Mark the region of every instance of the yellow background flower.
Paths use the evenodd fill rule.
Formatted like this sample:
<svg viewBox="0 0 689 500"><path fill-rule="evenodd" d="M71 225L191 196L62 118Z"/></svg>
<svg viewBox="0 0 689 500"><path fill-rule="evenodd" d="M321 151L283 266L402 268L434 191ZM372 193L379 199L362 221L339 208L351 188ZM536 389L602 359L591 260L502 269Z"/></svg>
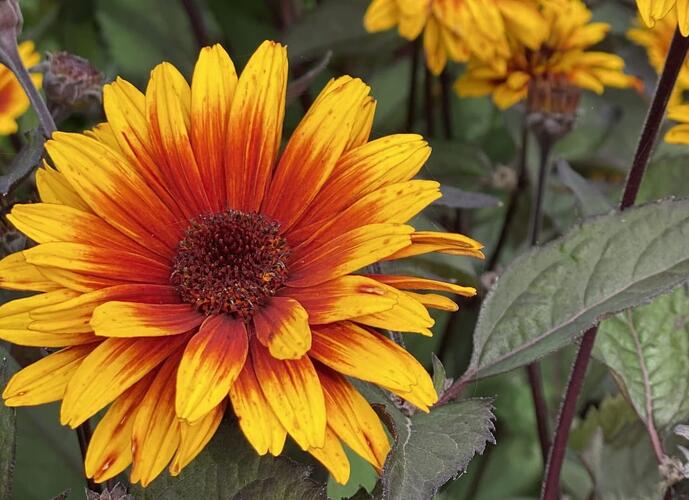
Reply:
<svg viewBox="0 0 689 500"><path fill-rule="evenodd" d="M10 135L18 130L17 118L23 115L28 109L30 105L29 100L21 86L12 72L5 65L0 65L0 135ZM24 64L28 69L40 62L40 54L35 51L34 43L30 41L26 41L19 45L19 54ZM31 74L32 80L37 87L40 87L42 80L42 74Z"/></svg>
<svg viewBox="0 0 689 500"><path fill-rule="evenodd" d="M38 245L0 261L0 283L4 288L43 292L0 306L0 338L22 345L63 348L15 374L2 394L8 406L34 405L61 400L61 422L74 428L109 405L90 442L85 462L86 474L101 483L132 465L131 481L149 484L166 466L177 475L209 442L230 404L248 441L261 454L281 454L287 435L324 464L339 483L348 481L349 467L342 441L380 471L390 446L377 414L344 376L355 377L384 387L425 412L438 399L427 371L409 354L375 328L430 335L433 322L427 308L456 311L456 303L437 291L473 296L474 288L408 276L359 274L372 263L434 252L483 258L480 243L461 235L413 230L406 222L441 195L438 182L413 179L431 151L420 135L404 134L369 140L375 107L368 85L347 76L329 81L280 152L288 69L286 47L267 41L257 49L238 78L229 55L219 46L202 49L190 85L172 65L163 62L153 70L145 94L121 78L104 88L105 123L84 134L57 132L45 146L57 169L46 166L36 173L41 203L15 206L8 219Z"/></svg>
<svg viewBox="0 0 689 500"><path fill-rule="evenodd" d="M665 18L668 14L672 14L674 26L678 26L683 36L689 36L689 0L637 0L637 4L641 18L648 27L654 27L657 22Z"/></svg>

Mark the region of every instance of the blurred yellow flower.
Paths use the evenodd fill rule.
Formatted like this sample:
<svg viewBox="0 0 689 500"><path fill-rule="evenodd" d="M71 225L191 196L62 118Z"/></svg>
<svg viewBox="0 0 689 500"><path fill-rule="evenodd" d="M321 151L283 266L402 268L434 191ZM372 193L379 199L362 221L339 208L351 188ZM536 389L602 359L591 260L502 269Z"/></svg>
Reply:
<svg viewBox="0 0 689 500"><path fill-rule="evenodd" d="M5 65L0 65L0 135L8 135L16 132L18 128L17 119L27 111L30 105L29 100L21 86L12 72ZM35 45L30 40L19 44L19 50L20 56L25 66L29 68L39 63L40 59L39 53L35 52ZM37 87L40 87L42 80L42 75L38 74L32 74L32 80Z"/></svg>
<svg viewBox="0 0 689 500"><path fill-rule="evenodd" d="M526 46L536 50L546 35L536 0L373 0L364 17L365 28L370 32L379 32L397 27L400 35L409 40L414 40L422 34L427 66L433 74L440 74L448 61L464 62L473 56L488 64L497 64L499 69L504 70L504 62L510 53L508 33Z"/></svg>
<svg viewBox="0 0 689 500"><path fill-rule="evenodd" d="M676 14L671 12L654 24L652 28L646 27L640 14L636 21L636 25L627 31L628 38L639 45L643 46L646 50L649 62L654 69L659 75L662 72L666 56L669 50L677 22ZM679 104L681 94L683 90L689 89L689 64L686 60L678 76L671 99L671 103Z"/></svg>
<svg viewBox="0 0 689 500"><path fill-rule="evenodd" d="M532 78L545 78L556 81L565 81L572 85L599 93L603 92L606 86L625 88L629 87L640 88L642 83L636 78L623 74L624 62L618 55L597 51L585 50L604 39L610 27L605 23L591 23L591 13L581 0L542 0L540 6L546 33L543 43L534 51L517 39L510 36L511 54L504 62L503 69L494 63L490 64L476 57L470 58L467 70L455 83L455 89L461 97L491 95L497 106L503 109L510 107L525 98Z"/></svg>
<svg viewBox="0 0 689 500"><path fill-rule="evenodd" d="M666 142L674 144L682 144L689 145L689 104L678 104L676 105L671 105L668 109L668 118L680 123L671 128L666 134L664 138Z"/></svg>
<svg viewBox="0 0 689 500"><path fill-rule="evenodd" d="M642 21L649 27L654 27L658 21L665 19L668 14L672 14L672 19L673 28L678 25L682 36L689 36L689 0L637 0L637 4Z"/></svg>

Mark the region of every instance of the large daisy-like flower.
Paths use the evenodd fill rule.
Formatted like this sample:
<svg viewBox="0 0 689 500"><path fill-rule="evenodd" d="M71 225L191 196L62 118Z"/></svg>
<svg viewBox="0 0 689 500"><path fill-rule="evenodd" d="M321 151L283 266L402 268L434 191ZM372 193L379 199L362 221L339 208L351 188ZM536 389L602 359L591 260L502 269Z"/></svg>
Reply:
<svg viewBox="0 0 689 500"><path fill-rule="evenodd" d="M455 303L442 294L417 292L424 289L473 296L475 289L411 276L359 274L373 263L433 252L482 258L481 245L463 235L418 231L405 223L440 195L437 182L413 179L431 152L418 135L395 135L369 141L375 103L363 81L344 76L328 83L280 153L287 75L286 48L267 41L252 56L239 79L229 56L219 45L201 51L190 86L170 63L154 68L145 95L120 78L104 88L105 123L86 134L56 133L45 147L57 169L46 166L36 173L41 203L15 206L9 219L38 245L0 261L0 283L4 288L44 292L0 306L0 337L18 344L63 348L14 375L2 395L9 406L32 405L61 400L61 422L74 428L110 405L96 428L86 456L86 474L98 481L108 480L132 464L131 480L147 485L169 464L170 473L177 474L208 443L230 405L248 441L260 453L280 454L287 435L323 463L338 482L346 482L350 468L341 441L380 470L390 445L378 417L346 377L353 377L380 385L425 412L438 399L428 374L410 354L375 330L379 328L430 335L431 320L426 307L455 311Z"/></svg>
<svg viewBox="0 0 689 500"><path fill-rule="evenodd" d="M0 65L0 135L8 135L14 133L18 130L17 118L21 116L29 109L30 103L22 87L16 78L13 72L3 65ZM34 43L30 41L25 41L18 46L19 54L22 61L26 67L30 68L36 65L40 62L40 54L36 52ZM33 72L31 78L35 86L40 87L42 80L42 75Z"/></svg>
<svg viewBox="0 0 689 500"><path fill-rule="evenodd" d="M689 36L689 0L637 0L637 4L640 16L644 23L649 27L654 27L657 22L665 18L668 14L672 15L674 27L678 26L680 31L683 36Z"/></svg>
<svg viewBox="0 0 689 500"><path fill-rule="evenodd" d="M540 47L535 51L513 38L510 40L512 47L511 56L505 61L504 70L477 58L472 58L465 73L456 81L455 88L459 95L465 97L491 95L496 105L503 109L507 108L526 98L530 81L535 78L542 80L565 81L572 85L602 94L606 86L625 88L639 88L641 84L639 80L623 73L624 60L617 55L599 51L590 51L586 49L603 40L610 28L606 23L590 23L592 14L581 0L541 0L541 11L548 33Z"/></svg>
<svg viewBox="0 0 689 500"><path fill-rule="evenodd" d="M364 24L369 32L385 31L397 26L401 36L409 40L414 40L422 34L427 67L436 75L441 73L448 61L465 62L472 55L489 64L501 65L510 52L506 34L510 32L522 43L531 48L537 48L545 34L535 0L373 0L365 15Z"/></svg>

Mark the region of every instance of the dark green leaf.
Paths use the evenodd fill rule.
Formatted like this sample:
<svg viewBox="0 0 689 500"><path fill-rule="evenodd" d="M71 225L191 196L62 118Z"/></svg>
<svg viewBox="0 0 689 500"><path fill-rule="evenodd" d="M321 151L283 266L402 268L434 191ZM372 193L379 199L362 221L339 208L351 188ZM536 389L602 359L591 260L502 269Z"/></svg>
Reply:
<svg viewBox="0 0 689 500"><path fill-rule="evenodd" d="M594 185L590 184L587 180L574 170L570 166L563 158L557 162L557 171L560 179L574 194L578 202L584 216L588 216L610 212L613 208L606 199L597 189Z"/></svg>
<svg viewBox="0 0 689 500"><path fill-rule="evenodd" d="M493 196L478 192L469 192L452 186L442 185L441 187L442 197L432 203L435 205L453 208L470 209L490 207L498 207L503 204L500 200Z"/></svg>
<svg viewBox="0 0 689 500"><path fill-rule="evenodd" d="M573 342L588 328L605 315L619 312L638 305L686 280L689 275L689 255L685 249L689 230L689 201L665 201L590 219L575 227L565 236L542 247L534 249L516 259L500 278L483 303L474 335L474 349L470 366L464 377L485 377L523 366Z"/></svg>
<svg viewBox="0 0 689 500"><path fill-rule="evenodd" d="M689 412L689 301L683 288L679 288L672 293L657 298L650 304L617 315L601 323L596 344L596 356L613 370L616 379L624 389L639 416L647 423L650 417L657 428L665 428L686 419Z"/></svg>
<svg viewBox="0 0 689 500"><path fill-rule="evenodd" d="M16 419L15 410L4 405L4 403L0 402L0 500L10 500L12 496L13 473L15 457L15 438L16 430L15 423ZM6 358L0 358L0 388L4 388L9 378L8 362Z"/></svg>
<svg viewBox="0 0 689 500"><path fill-rule="evenodd" d="M689 164L689 155L686 154L677 156L663 156L651 162L646 173L637 198L640 203L651 201L671 195L681 197L685 197L689 196L689 176L687 176L687 168Z"/></svg>
<svg viewBox="0 0 689 500"><path fill-rule="evenodd" d="M469 399L434 408L429 414L417 414L410 418L400 414L396 416L396 439L390 454L385 463L382 480L383 490L383 498L387 500L425 500L432 497L440 487L466 470L470 461L477 453L482 454L487 442L495 442L492 433L493 427L492 399Z"/></svg>
<svg viewBox="0 0 689 500"><path fill-rule="evenodd" d="M43 152L43 147L45 140L41 132L37 130L27 135L26 139L26 143L6 168L6 173L0 177L0 195L6 196L25 178L38 166Z"/></svg>
<svg viewBox="0 0 689 500"><path fill-rule="evenodd" d="M259 456L251 446L247 443L236 422L224 422L211 442L203 452L175 478L164 472L147 488L136 487L133 492L137 500L185 500L190 498L228 500L246 500L259 498L263 500L325 500L325 485L317 484L309 478L311 468L281 457Z"/></svg>
<svg viewBox="0 0 689 500"><path fill-rule="evenodd" d="M431 353L432 362L433 368L433 384L437 394L441 394L445 387L445 383L447 378L445 369L441 361L435 353Z"/></svg>

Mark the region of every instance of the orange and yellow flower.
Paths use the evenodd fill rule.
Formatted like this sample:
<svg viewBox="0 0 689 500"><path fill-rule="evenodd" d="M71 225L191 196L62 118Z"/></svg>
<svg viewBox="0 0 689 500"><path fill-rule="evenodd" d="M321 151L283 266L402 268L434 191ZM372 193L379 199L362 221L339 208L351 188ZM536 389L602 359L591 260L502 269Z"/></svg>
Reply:
<svg viewBox="0 0 689 500"><path fill-rule="evenodd" d="M400 36L413 41L422 34L427 66L433 74L440 74L448 61L465 62L472 55L489 64L501 64L510 54L507 33L511 34L527 47L537 48L545 35L538 10L536 0L373 0L364 17L364 26L370 32L386 31L397 26Z"/></svg>
<svg viewBox="0 0 689 500"><path fill-rule="evenodd" d="M689 0L637 0L637 5L641 19L648 27L653 28L657 22L664 19L670 14L672 17L673 28L678 25L680 31L683 36L689 36Z"/></svg>
<svg viewBox="0 0 689 500"><path fill-rule="evenodd" d="M17 118L23 115L29 108L30 104L29 100L20 84L14 75L14 73L5 66L0 64L0 135L8 135L14 133L18 130ZM30 68L36 65L40 62L40 54L35 51L34 43L30 41L26 41L19 45L19 53L22 61L26 67ZM35 86L40 87L42 80L42 75L37 73L30 75Z"/></svg>
<svg viewBox="0 0 689 500"><path fill-rule="evenodd" d="M409 353L380 333L378 328L429 335L433 322L426 308L457 310L456 304L438 291L472 297L475 289L417 277L363 273L371 264L433 252L482 258L480 243L458 234L417 231L406 222L440 196L438 182L413 179L431 152L425 140L411 133L369 140L375 107L368 85L347 76L329 82L280 152L288 70L286 48L267 41L255 52L238 78L229 55L218 45L201 51L190 85L173 66L164 62L153 70L145 94L121 78L104 88L105 123L86 133L55 133L45 147L57 169L45 166L36 173L41 203L15 206L8 219L38 245L0 261L0 284L3 288L43 292L0 306L0 338L22 345L61 348L13 376L2 394L8 406L34 405L61 400L61 422L74 428L110 405L94 432L85 460L86 475L101 483L131 465L131 481L148 484L167 466L175 476L202 450L231 406L248 441L261 454L281 454L287 435L324 464L339 483L348 481L349 467L342 441L380 470L390 446L378 416L346 376L378 384L426 412L438 399L428 373Z"/></svg>
<svg viewBox="0 0 689 500"><path fill-rule="evenodd" d="M603 40L610 28L606 23L591 23L591 13L581 0L541 0L541 12L547 35L536 51L511 37L511 55L505 61L504 70L477 58L470 59L466 72L455 82L455 89L461 97L491 95L495 104L504 110L526 98L529 82L534 78L566 81L572 85L601 94L607 86L625 88L640 88L641 84L638 79L623 73L624 60L617 55L599 51L590 51L586 49Z"/></svg>

